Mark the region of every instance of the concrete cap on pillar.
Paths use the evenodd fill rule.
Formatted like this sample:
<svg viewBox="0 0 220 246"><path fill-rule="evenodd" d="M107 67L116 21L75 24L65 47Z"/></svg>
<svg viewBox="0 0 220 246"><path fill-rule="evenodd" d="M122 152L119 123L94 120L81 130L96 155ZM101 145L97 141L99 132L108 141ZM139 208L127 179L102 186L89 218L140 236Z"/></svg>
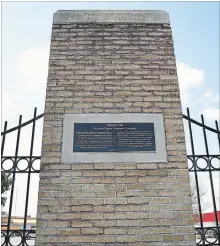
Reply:
<svg viewBox="0 0 220 246"><path fill-rule="evenodd" d="M54 13L53 20L54 24L77 23L89 23L87 22L94 23L127 23L160 24L170 24L169 17L167 12L160 10L59 10Z"/></svg>

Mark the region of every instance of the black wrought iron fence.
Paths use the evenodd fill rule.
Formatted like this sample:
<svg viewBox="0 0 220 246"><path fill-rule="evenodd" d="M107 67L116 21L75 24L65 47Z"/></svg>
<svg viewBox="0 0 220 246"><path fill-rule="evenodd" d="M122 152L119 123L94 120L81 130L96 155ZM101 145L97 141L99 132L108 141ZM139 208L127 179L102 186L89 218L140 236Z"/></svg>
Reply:
<svg viewBox="0 0 220 246"><path fill-rule="evenodd" d="M1 153L2 157L1 162L1 172L11 174L12 182L10 191L8 211L6 218L8 219L4 225L2 221L1 240L1 246L18 245L23 245L21 246L31 245L29 239L34 238L35 233L35 229L27 229L28 210L29 202L31 198L30 191L31 174L40 172L40 168L35 168L34 163L42 157L33 155L33 150L35 135L36 124L39 119L43 118L44 114L37 115L37 107L34 110L34 117L30 120L22 123L22 116L19 117L19 124L15 127L7 130L7 122L5 122L3 132L1 133L2 137ZM203 116L201 116L201 123L191 118L190 117L189 109L187 107L187 115L183 115L183 118L188 122L188 126L190 141L191 154L187 155L189 162L189 172L194 175L196 187L197 208L197 216L195 216L199 225L195 226L195 230L197 241L197 245L220 245L220 229L219 225L220 217L220 212L217 211L216 196L213 180L213 172L220 172L220 166L213 164L213 160L220 161L220 153L210 154L207 138L207 131L211 132L215 134L218 142L218 151L220 148L220 133L217 120L215 123L216 129L210 127L205 124ZM23 223L23 227L18 229L13 229L12 224L12 208L15 198L15 181L18 174L26 174L27 176L26 192L25 197L25 205ZM202 172L208 173L209 177L214 218L212 225L206 226L204 222L201 200L201 190L199 184L198 173ZM25 156L19 156L18 154L21 130L28 125L32 125L31 140L29 148L29 155ZM197 155L195 152L195 147L192 126L194 124L202 129L205 147L205 153L201 155ZM6 156L4 154L4 148L8 134L17 131L16 144L14 155ZM27 162L27 166L24 168L20 168L18 163L23 160ZM205 161L206 165L201 167L198 163L201 159ZM17 241L13 240L16 235ZM8 165L8 160L12 164Z"/></svg>
<svg viewBox="0 0 220 246"><path fill-rule="evenodd" d="M2 216L1 235L1 244L6 246L11 245L20 245L24 246L29 245L27 241L35 235L35 230L31 229L27 229L27 219L28 207L30 199L30 190L31 174L40 172L40 169L35 167L35 162L41 158L41 156L34 156L33 151L35 135L36 124L38 120L42 118L44 114L37 115L37 108L34 109L34 115L32 119L23 123L22 122L22 114L19 118L19 124L15 127L7 130L7 120L5 123L3 132L1 133L2 137L1 154L1 171L4 173L10 173L11 175L12 183L11 183L8 212L6 218L6 222L5 224ZM27 176L26 192L25 197L25 208L23 222L23 227L18 229L13 229L12 216L12 207L15 200L15 181L18 174L26 174ZM30 146L26 146L29 150L29 155L25 156L20 156L18 155L20 139L21 131L23 127L32 124L31 141ZM16 144L14 155L6 156L4 154L5 141L7 140L7 136L14 131L17 131ZM23 165L18 165L24 160L27 164L24 168Z"/></svg>
<svg viewBox="0 0 220 246"><path fill-rule="evenodd" d="M216 194L216 189L214 188L213 177L213 173L217 172L220 173L220 153L216 154L210 154L210 149L213 149L213 143L209 147L207 136L207 131L215 134L218 146L216 150L220 151L220 133L217 120L215 124L216 129L206 126L203 115L201 115L201 123L191 118L190 119L190 115L189 108L187 108L187 115L183 115L183 118L188 121L189 139L190 143L191 153L187 155L189 162L188 171L194 175L196 191L196 205L198 206L196 218L199 224L195 228L197 241L197 245L220 245L220 229L219 225L220 221L220 208L217 212L217 201L219 206L220 204L218 194ZM213 219L208 221L210 225L204 225L208 224L204 219L202 210L201 195L201 191L199 183L198 173L207 173L208 175L209 183L211 192L211 207L213 207L213 218L209 212L209 216ZM205 153L200 155L196 154L192 127L192 123L202 129L202 136L205 149Z"/></svg>

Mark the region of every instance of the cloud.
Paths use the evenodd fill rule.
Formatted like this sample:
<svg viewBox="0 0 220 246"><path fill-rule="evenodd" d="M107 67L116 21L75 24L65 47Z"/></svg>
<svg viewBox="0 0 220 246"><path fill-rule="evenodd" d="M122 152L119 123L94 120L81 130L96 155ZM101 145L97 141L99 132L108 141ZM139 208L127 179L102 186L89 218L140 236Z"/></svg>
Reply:
<svg viewBox="0 0 220 246"><path fill-rule="evenodd" d="M217 108L209 107L205 107L207 108L203 109L202 114L203 114L205 119L208 120L219 120L220 114L220 110Z"/></svg>
<svg viewBox="0 0 220 246"><path fill-rule="evenodd" d="M201 112L206 120L211 121L219 120L220 115L219 102L219 97L218 93L216 93L212 91L207 91L202 95L201 100Z"/></svg>
<svg viewBox="0 0 220 246"><path fill-rule="evenodd" d="M219 94L215 92L209 91L207 92L205 92L202 97L203 97L202 99L203 101L203 105L206 107L212 105L212 107L216 107L217 106L218 108L219 102Z"/></svg>
<svg viewBox="0 0 220 246"><path fill-rule="evenodd" d="M203 97L206 98L211 98L213 94L211 93L213 92L207 92L203 94Z"/></svg>
<svg viewBox="0 0 220 246"><path fill-rule="evenodd" d="M23 51L16 61L16 67L15 71L12 71L15 79L9 81L5 85L2 91L2 122L7 119L8 123L8 128L18 124L18 117L20 114L24 115L24 111L28 118L32 117L33 113L33 107L35 106L43 108L43 105L46 92L46 86L48 70L49 52L48 48L33 48L31 49L27 49ZM19 87L19 93L17 92Z"/></svg>
<svg viewBox="0 0 220 246"><path fill-rule="evenodd" d="M177 61L177 70L179 83L180 89L180 93L183 106L184 105L188 104L190 100L191 96L189 95L191 94L190 91L194 88L200 87L203 84L204 80L204 71L199 69L190 67L188 64L181 62Z"/></svg>
<svg viewBox="0 0 220 246"><path fill-rule="evenodd" d="M3 119L5 120L9 118L11 114L12 110L13 112L15 108L15 101L12 93L10 93L4 90L2 90L2 101L1 99L2 105L2 121Z"/></svg>
<svg viewBox="0 0 220 246"><path fill-rule="evenodd" d="M19 58L18 66L19 70L25 78L25 82L28 88L32 90L40 92L44 92L46 89L46 85L48 70L49 50L46 48L31 48L33 49L28 49L23 52Z"/></svg>

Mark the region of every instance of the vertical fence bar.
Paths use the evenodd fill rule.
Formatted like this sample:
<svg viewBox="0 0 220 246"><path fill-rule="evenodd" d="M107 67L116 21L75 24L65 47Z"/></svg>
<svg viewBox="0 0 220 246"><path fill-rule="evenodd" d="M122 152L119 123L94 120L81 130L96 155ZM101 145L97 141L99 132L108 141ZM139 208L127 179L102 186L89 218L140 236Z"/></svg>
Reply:
<svg viewBox="0 0 220 246"><path fill-rule="evenodd" d="M219 147L219 151L220 149L220 134L218 133L217 132L217 136ZM219 129L217 120L215 121L216 129L219 133Z"/></svg>
<svg viewBox="0 0 220 246"><path fill-rule="evenodd" d="M15 153L15 157L13 167L13 171L12 184L10 198L9 210L8 217L7 231L6 242L6 246L10 245L9 244L9 235L10 227L11 217L13 201L14 190L15 180L16 169L17 161L18 151L19 147L20 135L21 125L22 119L22 115L20 115L19 120L18 130L17 137Z"/></svg>
<svg viewBox="0 0 220 246"><path fill-rule="evenodd" d="M208 158L209 166L209 175L211 187L211 191L213 204L215 217L218 234L218 240L220 243L220 234L218 220L216 205L215 197L215 193L214 189L212 173L210 162L211 162L209 154L208 144L207 139L204 121L204 118L202 114L201 117L201 118L203 126L203 133L205 145L206 153Z"/></svg>
<svg viewBox="0 0 220 246"><path fill-rule="evenodd" d="M188 120L189 129L190 137L191 147L193 159L193 163L195 179L196 183L196 190L198 203L199 211L200 222L200 226L202 229L202 243L205 244L204 233L203 224L202 215L201 206L200 197L199 188L198 177L196 167L195 152L194 148L194 144L192 132L192 128L190 120ZM190 119L190 115L189 108L187 108L187 115Z"/></svg>
<svg viewBox="0 0 220 246"><path fill-rule="evenodd" d="M1 148L1 156L3 156L4 148L5 141L6 135L7 134L3 134L2 141L1 145L2 143ZM7 121L5 121L4 128L4 133L7 129Z"/></svg>
<svg viewBox="0 0 220 246"><path fill-rule="evenodd" d="M1 157L3 157L4 149L5 142L6 134L3 134L2 138L1 147ZM5 132L7 129L7 122L6 120L4 124L4 128L3 132ZM5 243L8 243L6 241L7 235L4 234L5 238ZM3 165L1 160L2 169L1 172L3 172L4 168L3 170Z"/></svg>
<svg viewBox="0 0 220 246"><path fill-rule="evenodd" d="M32 159L33 153L34 139L35 129L36 119L37 109L35 106L34 113L34 119L32 127L31 143L30 150L30 155L28 171L28 178L27 182L26 197L25 207L24 220L23 230L22 245L25 246L26 244L26 229L27 219L28 207L29 199L30 183L31 173Z"/></svg>
<svg viewBox="0 0 220 246"><path fill-rule="evenodd" d="M220 150L220 135L218 132L217 135L218 142L219 148L219 152ZM219 133L218 121L217 120L215 121L216 129ZM219 246L220 244L220 234L219 229L218 227L218 232L219 236L218 234Z"/></svg>

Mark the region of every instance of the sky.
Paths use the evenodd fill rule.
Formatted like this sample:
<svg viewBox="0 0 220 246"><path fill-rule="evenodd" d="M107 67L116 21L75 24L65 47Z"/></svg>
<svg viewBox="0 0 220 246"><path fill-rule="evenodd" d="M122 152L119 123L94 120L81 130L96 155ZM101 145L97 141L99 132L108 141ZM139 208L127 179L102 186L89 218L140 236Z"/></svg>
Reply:
<svg viewBox="0 0 220 246"><path fill-rule="evenodd" d="M191 115L193 118L200 121L200 114L203 113L205 118L205 122L212 127L215 127L214 120L219 120L219 56L220 58L219 45L220 37L219 28L220 18L219 13L220 9L219 2L2 2L2 54L1 59L2 77L2 129L5 120L8 120L8 128L18 125L18 115L23 114L23 121L30 120L33 116L34 107L38 107L38 114L43 113L44 109L45 93L46 87L50 41L53 15L58 10L82 10L93 9L138 10L166 10L169 14L174 42L174 46L177 63L177 67L181 96L183 113L186 114L186 107L190 107ZM36 207L38 183L38 177L35 177L33 182L32 203L32 207L29 211L33 217L36 213ZM30 134L27 131L22 134L20 154L27 154L27 140ZM42 123L41 121L38 130L38 134L35 145L35 154L40 156ZM197 154L204 153L204 147L199 130L195 130L197 136ZM9 136L5 150L5 154L11 155L11 147L14 143L14 136ZM216 136L210 136L210 140L213 153L218 154L217 143ZM13 214L21 215L22 206L18 201L15 208L13 208ZM219 175L215 173L214 178L216 191L219 192ZM18 187L22 187L25 179L22 175L21 178L17 178ZM209 178L205 175L200 177L209 188ZM16 193L19 201L23 195L19 188L17 188ZM211 197L207 195L207 200Z"/></svg>

